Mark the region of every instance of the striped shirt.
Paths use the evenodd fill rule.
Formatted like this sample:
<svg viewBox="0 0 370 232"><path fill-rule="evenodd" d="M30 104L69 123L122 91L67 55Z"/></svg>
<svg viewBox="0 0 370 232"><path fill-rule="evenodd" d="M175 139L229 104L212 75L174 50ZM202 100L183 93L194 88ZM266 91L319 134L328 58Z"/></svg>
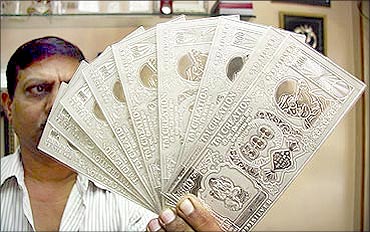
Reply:
<svg viewBox="0 0 370 232"><path fill-rule="evenodd" d="M80 173L72 189L64 210L59 230L62 231L145 231L146 226L150 219L157 216L153 213L119 195L110 192L101 186L90 181ZM17 152L1 159L1 231L35 231L35 227L33 219L29 196L24 180L24 172L21 160L19 150Z"/></svg>

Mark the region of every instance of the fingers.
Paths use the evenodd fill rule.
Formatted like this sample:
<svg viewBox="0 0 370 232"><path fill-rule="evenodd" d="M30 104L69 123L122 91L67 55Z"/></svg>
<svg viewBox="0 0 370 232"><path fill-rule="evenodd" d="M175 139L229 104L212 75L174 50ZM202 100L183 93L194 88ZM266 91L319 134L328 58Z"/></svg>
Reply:
<svg viewBox="0 0 370 232"><path fill-rule="evenodd" d="M159 222L158 218L155 218L153 219L149 222L147 226L146 231L151 232L161 232L165 230L161 227L161 226Z"/></svg>
<svg viewBox="0 0 370 232"><path fill-rule="evenodd" d="M196 231L222 231L215 218L211 214L199 201L194 195L188 194L179 201L176 207L177 214L182 218Z"/></svg>
<svg viewBox="0 0 370 232"><path fill-rule="evenodd" d="M157 231L198 231L202 232L209 231L222 231L215 218L211 214L194 195L188 194L179 201L175 209L166 209L160 213L159 218L153 219L148 223L147 230L152 232Z"/></svg>
<svg viewBox="0 0 370 232"><path fill-rule="evenodd" d="M193 231L193 229L180 217L176 215L172 209L165 209L160 215L158 219L153 219L148 223L147 230L152 232L157 231Z"/></svg>

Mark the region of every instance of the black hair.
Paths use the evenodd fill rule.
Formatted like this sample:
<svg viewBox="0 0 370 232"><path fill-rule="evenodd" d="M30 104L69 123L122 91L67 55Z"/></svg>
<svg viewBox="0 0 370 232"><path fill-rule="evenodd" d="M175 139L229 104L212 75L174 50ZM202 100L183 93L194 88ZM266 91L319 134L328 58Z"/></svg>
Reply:
<svg viewBox="0 0 370 232"><path fill-rule="evenodd" d="M81 50L75 45L63 39L56 37L52 36L48 36L32 40L26 43L19 47L11 57L8 63L6 72L7 80L7 85L8 93L11 99L13 99L16 87L18 80L18 72L28 67L35 62L57 55L67 56L75 59L82 62L85 58Z"/></svg>

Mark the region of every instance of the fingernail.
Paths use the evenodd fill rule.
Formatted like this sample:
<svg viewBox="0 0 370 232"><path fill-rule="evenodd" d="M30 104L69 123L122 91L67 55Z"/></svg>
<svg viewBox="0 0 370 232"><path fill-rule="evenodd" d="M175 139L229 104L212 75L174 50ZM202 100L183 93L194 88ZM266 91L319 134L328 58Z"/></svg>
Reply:
<svg viewBox="0 0 370 232"><path fill-rule="evenodd" d="M160 216L160 218L164 224L168 224L175 220L176 216L172 210L170 209L166 209L165 212L164 210Z"/></svg>
<svg viewBox="0 0 370 232"><path fill-rule="evenodd" d="M194 211L194 207L190 200L189 199L185 199L180 205L180 208L183 213L187 216L188 216Z"/></svg>
<svg viewBox="0 0 370 232"><path fill-rule="evenodd" d="M161 228L160 224L159 223L158 219L155 219L151 220L148 226L150 231L153 232L159 231Z"/></svg>

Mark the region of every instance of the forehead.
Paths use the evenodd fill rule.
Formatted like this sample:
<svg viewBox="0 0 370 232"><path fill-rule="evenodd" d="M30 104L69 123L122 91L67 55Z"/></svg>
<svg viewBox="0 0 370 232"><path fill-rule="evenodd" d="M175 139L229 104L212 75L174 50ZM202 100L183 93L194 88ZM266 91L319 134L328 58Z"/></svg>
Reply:
<svg viewBox="0 0 370 232"><path fill-rule="evenodd" d="M48 81L69 81L79 64L79 61L76 59L71 57L65 56L56 55L56 56L49 57L38 61L33 62L31 65L26 68L19 71L17 78L19 82L25 81L29 79L36 79Z"/></svg>

